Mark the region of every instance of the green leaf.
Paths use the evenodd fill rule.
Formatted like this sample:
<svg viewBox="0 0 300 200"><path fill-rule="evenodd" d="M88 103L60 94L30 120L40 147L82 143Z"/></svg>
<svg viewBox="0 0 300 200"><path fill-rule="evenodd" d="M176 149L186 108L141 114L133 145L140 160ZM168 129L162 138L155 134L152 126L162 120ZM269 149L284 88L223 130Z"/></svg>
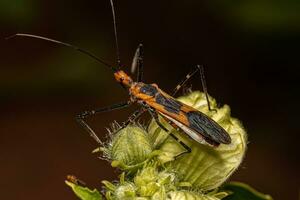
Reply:
<svg viewBox="0 0 300 200"><path fill-rule="evenodd" d="M116 186L112 183L108 181L104 180L102 182L105 187L109 190L111 191L115 191L116 190Z"/></svg>
<svg viewBox="0 0 300 200"><path fill-rule="evenodd" d="M231 182L227 184L225 184L222 188L222 190L229 191L233 193L223 199L224 200L272 200L272 197L269 195L263 194L257 191L253 188L246 184L238 182Z"/></svg>
<svg viewBox="0 0 300 200"><path fill-rule="evenodd" d="M100 194L96 189L92 190L88 189L90 188L80 186L68 181L65 181L66 184L71 187L74 192L80 199L85 200L102 200L102 196Z"/></svg>

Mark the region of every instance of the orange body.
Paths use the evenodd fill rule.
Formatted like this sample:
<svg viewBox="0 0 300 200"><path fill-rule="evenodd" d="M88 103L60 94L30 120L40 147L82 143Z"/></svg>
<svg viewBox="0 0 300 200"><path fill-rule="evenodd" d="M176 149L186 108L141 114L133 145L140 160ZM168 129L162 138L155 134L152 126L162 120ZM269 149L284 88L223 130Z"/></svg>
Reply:
<svg viewBox="0 0 300 200"><path fill-rule="evenodd" d="M157 111L166 115L178 121L187 126L189 126L190 125L185 114L186 113L190 111L197 111L197 110L185 104L181 103L180 112L178 113L173 113L166 110L165 107L157 102L155 96L150 96L140 92L140 88L142 84L136 84L138 85L133 85L130 89L130 93L135 96L138 100L143 101L153 108ZM178 101L171 96L166 93L160 89L158 87L156 84L150 84L153 86L158 90L158 93L156 94L160 94L162 95L168 99L173 99L171 100Z"/></svg>

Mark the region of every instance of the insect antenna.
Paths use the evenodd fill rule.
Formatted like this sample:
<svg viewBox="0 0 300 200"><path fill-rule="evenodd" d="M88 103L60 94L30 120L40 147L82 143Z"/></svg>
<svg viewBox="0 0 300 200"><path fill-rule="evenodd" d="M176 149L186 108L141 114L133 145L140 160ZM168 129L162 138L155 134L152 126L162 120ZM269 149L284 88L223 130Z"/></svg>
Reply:
<svg viewBox="0 0 300 200"><path fill-rule="evenodd" d="M114 5L113 0L110 0L110 3L112 11L113 22L114 30L115 43L116 49L117 63L119 70L121 67L121 65L120 54L118 40L117 31L117 27L116 20L115 9Z"/></svg>
<svg viewBox="0 0 300 200"><path fill-rule="evenodd" d="M101 59L90 52L88 51L71 44L63 42L49 38L41 36L29 34L22 33L18 33L11 36L4 38L7 39L11 39L17 37L25 37L34 38L47 41L58 44L64 46L69 47L78 51L96 60L106 66L113 70L113 72L117 71L117 69L102 59Z"/></svg>

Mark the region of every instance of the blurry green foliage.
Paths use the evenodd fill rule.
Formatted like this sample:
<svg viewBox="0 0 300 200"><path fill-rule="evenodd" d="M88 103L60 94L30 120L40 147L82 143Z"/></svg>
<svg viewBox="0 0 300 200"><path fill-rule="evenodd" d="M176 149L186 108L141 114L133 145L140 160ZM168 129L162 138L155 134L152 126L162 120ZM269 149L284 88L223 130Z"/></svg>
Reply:
<svg viewBox="0 0 300 200"><path fill-rule="evenodd" d="M27 26L34 21L38 17L39 13L38 5L37 1L31 0L1 0L0 3L0 21L3 23L8 23L12 25L19 26Z"/></svg>
<svg viewBox="0 0 300 200"><path fill-rule="evenodd" d="M300 31L300 5L299 1L293 0L282 1L278 0L271 1L263 0L255 0L253 1L209 1L211 9L218 13L215 13L225 19L228 24L233 24L235 28L240 28L245 29L248 31L261 32L270 31L274 32L275 31Z"/></svg>

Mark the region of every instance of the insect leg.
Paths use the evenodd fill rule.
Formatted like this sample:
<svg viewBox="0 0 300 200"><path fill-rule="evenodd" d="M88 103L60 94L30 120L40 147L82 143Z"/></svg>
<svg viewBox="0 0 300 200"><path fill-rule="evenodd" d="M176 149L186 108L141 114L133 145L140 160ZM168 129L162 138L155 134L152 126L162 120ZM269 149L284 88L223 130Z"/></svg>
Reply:
<svg viewBox="0 0 300 200"><path fill-rule="evenodd" d="M169 137L170 136L183 147L186 151L185 151L181 153L180 153L173 158L176 159L184 154L189 153L191 152L191 148L183 142L175 135L171 132L159 121L158 114L154 111L150 109L148 109L149 112L156 122L160 128L161 128L168 133Z"/></svg>
<svg viewBox="0 0 300 200"><path fill-rule="evenodd" d="M98 137L93 130L84 120L85 119L88 117L99 113L106 112L118 109L124 108L129 106L131 102L129 101L125 102L124 102L116 104L106 107L89 111L86 111L76 116L76 120L90 135L94 140L100 144L102 144L101 140Z"/></svg>
<svg viewBox="0 0 300 200"><path fill-rule="evenodd" d="M141 82L143 78L143 55L144 57L143 45L141 44L140 43L136 50L132 63L131 70L132 73L134 73L137 67L137 82Z"/></svg>
<svg viewBox="0 0 300 200"><path fill-rule="evenodd" d="M176 96L175 95L184 85L197 71L200 71L200 75L203 91L205 94L207 102L208 108L211 111L216 111L215 109L211 109L209 100L208 95L206 82L204 74L204 70L203 65L197 65L191 72L187 74L185 78L177 85L172 94L172 96Z"/></svg>
<svg viewBox="0 0 300 200"><path fill-rule="evenodd" d="M188 73L182 81L177 85L173 91L172 96L176 96L175 95L185 84L198 70L199 72L199 68L197 65L192 71Z"/></svg>
<svg viewBox="0 0 300 200"><path fill-rule="evenodd" d="M215 109L211 109L208 95L206 82L204 73L204 69L203 65L197 65L197 68L199 68L201 80L204 93L205 93L206 98L209 111L218 111Z"/></svg>
<svg viewBox="0 0 300 200"><path fill-rule="evenodd" d="M188 146L183 142L176 136L172 133L169 133L169 135L179 143L186 151L183 152L178 154L178 155L175 156L175 160L176 159L181 156L187 153L191 153L191 148Z"/></svg>
<svg viewBox="0 0 300 200"><path fill-rule="evenodd" d="M158 126L165 131L169 133L169 130L159 121L158 114L154 111L150 109L148 109L148 110L150 114L154 119Z"/></svg>
<svg viewBox="0 0 300 200"><path fill-rule="evenodd" d="M131 123L132 122L133 122L145 112L145 108L141 108L137 110L132 114L131 114L127 120L121 124L121 126L116 132L120 131L121 130Z"/></svg>

